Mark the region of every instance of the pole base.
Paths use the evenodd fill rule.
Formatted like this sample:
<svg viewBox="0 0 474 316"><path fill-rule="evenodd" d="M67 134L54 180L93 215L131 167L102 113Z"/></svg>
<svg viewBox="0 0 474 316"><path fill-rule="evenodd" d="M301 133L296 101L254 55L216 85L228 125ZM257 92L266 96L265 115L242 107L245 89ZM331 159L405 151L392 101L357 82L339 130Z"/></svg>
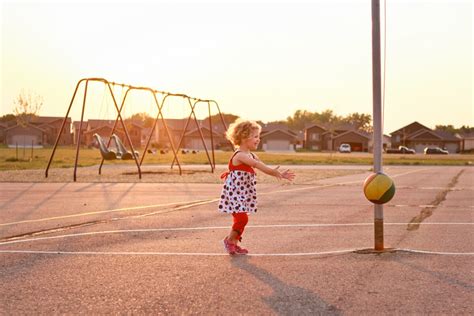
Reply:
<svg viewBox="0 0 474 316"><path fill-rule="evenodd" d="M386 248L381 250L371 249L373 248L368 248L366 249L362 249L354 251L354 253L359 254L375 254L390 253L394 253L398 250L394 248Z"/></svg>

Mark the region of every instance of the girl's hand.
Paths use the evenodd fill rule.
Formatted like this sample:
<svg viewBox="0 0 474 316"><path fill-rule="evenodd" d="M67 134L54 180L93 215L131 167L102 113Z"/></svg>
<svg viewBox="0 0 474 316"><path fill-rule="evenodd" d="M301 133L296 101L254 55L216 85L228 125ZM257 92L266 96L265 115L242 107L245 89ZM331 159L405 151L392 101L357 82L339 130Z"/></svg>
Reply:
<svg viewBox="0 0 474 316"><path fill-rule="evenodd" d="M277 174L276 177L279 179L283 179L281 178L291 181L294 179L295 175L293 172L288 169L287 169L282 172L279 171L280 165L273 169L275 170Z"/></svg>
<svg viewBox="0 0 474 316"><path fill-rule="evenodd" d="M281 178L291 181L295 178L295 174L291 171L288 169L280 173L281 174Z"/></svg>

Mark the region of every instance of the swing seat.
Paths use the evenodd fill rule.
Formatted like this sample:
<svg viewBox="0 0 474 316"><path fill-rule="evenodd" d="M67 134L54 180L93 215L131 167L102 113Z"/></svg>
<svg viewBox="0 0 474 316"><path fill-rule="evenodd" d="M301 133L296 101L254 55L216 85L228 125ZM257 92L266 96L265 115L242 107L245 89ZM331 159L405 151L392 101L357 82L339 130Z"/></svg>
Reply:
<svg viewBox="0 0 474 316"><path fill-rule="evenodd" d="M121 157L118 157L116 152L107 148L101 136L96 133L96 134L93 135L97 141L99 146L99 150L103 159L106 160L114 160Z"/></svg>
<svg viewBox="0 0 474 316"><path fill-rule="evenodd" d="M112 134L112 137L115 143L118 153L118 155L121 157L117 159L128 160L133 160L134 158L131 152L127 150L118 136L114 134ZM139 154L136 150L135 153L136 158L140 157L139 156Z"/></svg>

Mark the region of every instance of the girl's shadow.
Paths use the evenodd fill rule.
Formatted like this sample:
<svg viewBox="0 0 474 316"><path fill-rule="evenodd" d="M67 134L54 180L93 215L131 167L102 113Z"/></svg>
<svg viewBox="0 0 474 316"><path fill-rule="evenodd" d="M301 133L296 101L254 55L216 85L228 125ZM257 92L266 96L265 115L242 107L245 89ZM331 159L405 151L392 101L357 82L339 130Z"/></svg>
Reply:
<svg viewBox="0 0 474 316"><path fill-rule="evenodd" d="M260 281L270 286L273 290L273 295L261 298L277 315L342 315L341 311L326 302L312 292L303 288L287 284L267 271L252 264L249 257L245 256L233 257L232 265L250 274Z"/></svg>

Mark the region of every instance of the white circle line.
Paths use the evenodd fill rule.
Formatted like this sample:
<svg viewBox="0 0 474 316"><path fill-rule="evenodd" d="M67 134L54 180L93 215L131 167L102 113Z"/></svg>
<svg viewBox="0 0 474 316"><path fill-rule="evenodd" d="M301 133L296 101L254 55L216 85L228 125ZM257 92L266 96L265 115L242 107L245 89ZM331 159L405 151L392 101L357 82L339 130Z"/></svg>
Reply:
<svg viewBox="0 0 474 316"><path fill-rule="evenodd" d="M208 256L230 256L226 253L204 253L200 252L196 253L176 252L113 252L75 251L77 252L69 251L36 250L0 250L0 254L35 254L58 255L87 255L132 256ZM300 256L310 256L329 255L353 253L361 249L347 249L343 250L339 250L318 252L298 253L262 253L248 254L245 256L260 257L266 257L287 256L291 257ZM434 255L466 256L474 255L474 252L463 253L451 252L442 252L411 249L394 249L389 252L398 251Z"/></svg>
<svg viewBox="0 0 474 316"><path fill-rule="evenodd" d="M145 232L187 231L200 230L225 229L229 229L229 226L208 226L206 227L186 227L164 228L135 229L121 230L97 231L80 233L68 234L53 236L12 240L8 241L0 242L0 246L10 244L32 242L44 240L59 239L63 238L87 236L106 234L134 233ZM285 224L263 225L249 225L245 227L248 228L301 228L342 227L372 226L374 223L340 223L338 224ZM474 223L451 223L385 223L383 224L389 226L422 225L474 225Z"/></svg>

